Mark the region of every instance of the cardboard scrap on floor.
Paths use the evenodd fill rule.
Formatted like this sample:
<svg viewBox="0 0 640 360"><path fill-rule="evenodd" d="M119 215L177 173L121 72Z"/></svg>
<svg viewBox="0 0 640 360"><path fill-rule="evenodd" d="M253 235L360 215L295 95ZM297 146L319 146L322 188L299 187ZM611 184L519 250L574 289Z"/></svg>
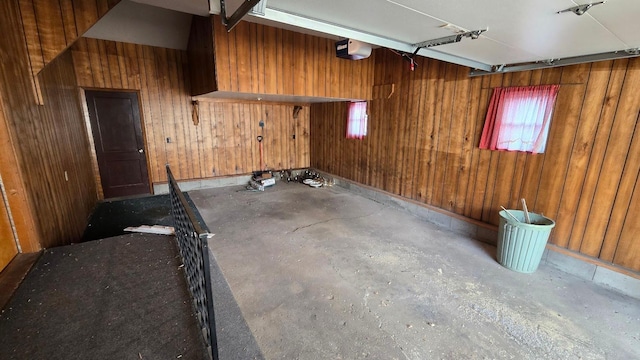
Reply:
<svg viewBox="0 0 640 360"><path fill-rule="evenodd" d="M166 235L174 235L175 229L172 227L157 225L150 226L146 225L142 225L137 227L128 227L123 230L125 231L143 233L155 234Z"/></svg>

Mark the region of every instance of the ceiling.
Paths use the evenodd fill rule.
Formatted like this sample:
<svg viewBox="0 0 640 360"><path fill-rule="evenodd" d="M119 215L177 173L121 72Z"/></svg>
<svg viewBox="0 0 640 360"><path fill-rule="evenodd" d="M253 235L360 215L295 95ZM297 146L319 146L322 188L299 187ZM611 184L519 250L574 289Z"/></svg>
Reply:
<svg viewBox="0 0 640 360"><path fill-rule="evenodd" d="M265 16L247 15L244 20L320 34L332 38L351 38L379 46L412 53L416 48L413 44L456 34L442 26L449 24L469 31L487 29L478 39L464 38L459 42L420 50L418 54L484 70L492 70L499 65L535 62L540 62L613 52L629 56L624 50L640 48L640 0L607 0L604 4L594 6L581 16L569 12L558 14L557 12L577 5L588 4L590 0L531 0L527 1L489 0L458 0L454 1L420 0L267 0ZM220 12L219 0L210 0L210 6L206 0L134 0L138 5L145 4L190 14L203 15ZM185 26L183 22L171 22L163 18L157 37L161 41L167 37L161 30L168 34L178 32L170 27ZM227 17L245 0L226 0ZM105 21L104 29L115 29L108 23L116 21L107 15L96 26ZM114 10L132 5L130 1L123 0ZM120 17L130 15L129 11L121 11ZM144 16L146 22L156 15ZM133 30L127 30L127 34L135 34Z"/></svg>
<svg viewBox="0 0 640 360"><path fill-rule="evenodd" d="M83 35L84 37L161 47L173 49L186 50L188 41L192 16L189 14L128 1L121 1ZM205 12L208 11L205 6Z"/></svg>

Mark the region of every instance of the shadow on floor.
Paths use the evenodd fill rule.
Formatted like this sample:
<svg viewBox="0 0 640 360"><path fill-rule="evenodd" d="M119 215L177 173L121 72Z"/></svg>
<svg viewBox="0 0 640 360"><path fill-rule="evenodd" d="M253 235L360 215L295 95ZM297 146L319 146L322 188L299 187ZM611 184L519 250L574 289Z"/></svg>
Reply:
<svg viewBox="0 0 640 360"><path fill-rule="evenodd" d="M102 239L122 235L127 233L123 229L127 227L136 227L142 225L154 225L173 226L173 221L171 215L171 205L169 195L156 195L150 196L112 200L104 200L97 205L89 219L88 224L83 234L81 242ZM188 203L195 209L197 209L186 192L184 193ZM196 210L196 217L203 226L204 222Z"/></svg>
<svg viewBox="0 0 640 360"><path fill-rule="evenodd" d="M116 200L106 200L99 203L94 210L82 237L82 242L106 238L125 234L123 229L130 226L153 225L173 226L173 221L171 215L171 205L169 195L157 195L150 196Z"/></svg>

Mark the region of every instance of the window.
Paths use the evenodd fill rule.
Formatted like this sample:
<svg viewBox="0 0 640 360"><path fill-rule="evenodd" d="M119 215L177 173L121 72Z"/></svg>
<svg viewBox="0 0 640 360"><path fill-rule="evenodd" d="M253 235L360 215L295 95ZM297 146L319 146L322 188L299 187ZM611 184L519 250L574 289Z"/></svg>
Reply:
<svg viewBox="0 0 640 360"><path fill-rule="evenodd" d="M353 102L349 103L347 124L347 128L346 139L362 139L366 136L367 132L367 104L366 100L361 102Z"/></svg>
<svg viewBox="0 0 640 360"><path fill-rule="evenodd" d="M496 88L493 93L487 114L480 142L480 149L519 151L535 153L543 153L545 150L552 113L559 88L559 85Z"/></svg>

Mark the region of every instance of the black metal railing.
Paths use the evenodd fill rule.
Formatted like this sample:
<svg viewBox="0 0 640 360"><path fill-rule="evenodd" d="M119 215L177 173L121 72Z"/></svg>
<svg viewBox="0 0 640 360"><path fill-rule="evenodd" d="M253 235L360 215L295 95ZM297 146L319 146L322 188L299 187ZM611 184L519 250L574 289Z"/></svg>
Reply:
<svg viewBox="0 0 640 360"><path fill-rule="evenodd" d="M217 342L211 280L209 252L207 240L211 235L201 227L194 213L180 189L171 172L169 165L166 165L171 204L171 211L174 221L175 235L184 267L184 271L192 299L195 312L211 359L218 360Z"/></svg>

